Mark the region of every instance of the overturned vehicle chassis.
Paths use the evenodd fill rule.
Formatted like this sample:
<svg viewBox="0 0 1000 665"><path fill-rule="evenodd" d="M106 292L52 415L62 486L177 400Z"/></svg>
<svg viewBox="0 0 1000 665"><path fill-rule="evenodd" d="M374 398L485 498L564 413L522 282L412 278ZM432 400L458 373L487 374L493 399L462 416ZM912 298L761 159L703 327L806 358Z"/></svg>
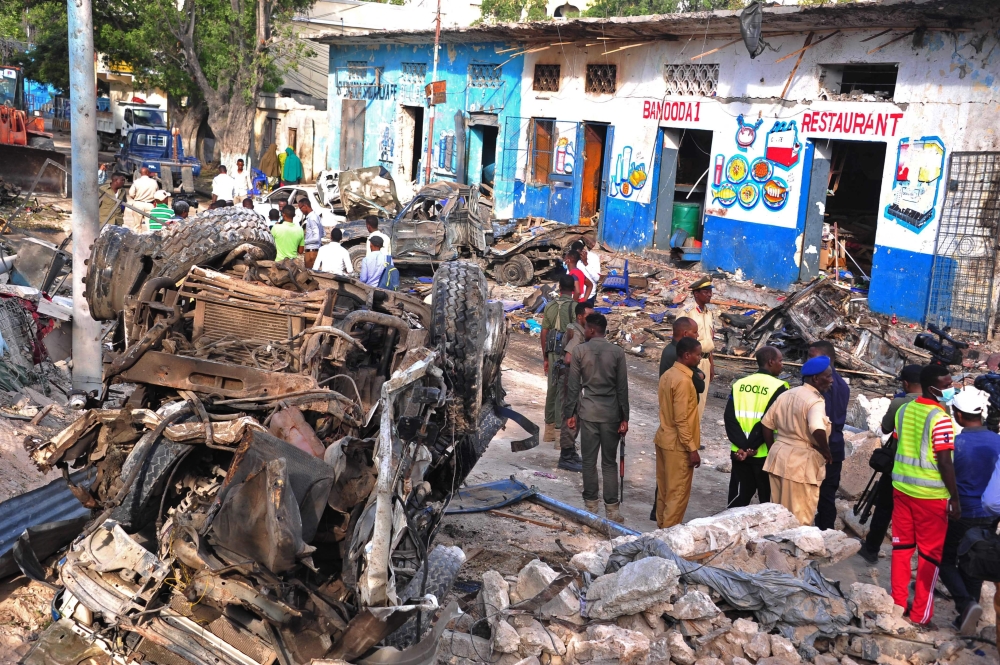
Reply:
<svg viewBox="0 0 1000 665"><path fill-rule="evenodd" d="M25 662L67 662L94 649L124 661L203 664L306 663L318 658L426 661L433 658L437 634L452 614L437 611L465 558L460 549L432 545L448 502L508 416L499 371L507 340L501 304L488 302L482 270L468 263L445 263L435 274L432 303L265 260L266 253L248 248L245 253L190 267L185 275L157 275L129 287L119 312L119 345L105 362L106 388L115 381L137 385L119 408L93 409L31 454L41 469L95 469L93 483L70 488L95 517L69 547L58 568L62 588L53 607L60 617ZM110 273L92 269L88 279L89 295ZM530 438L518 447L537 446L537 427Z"/></svg>

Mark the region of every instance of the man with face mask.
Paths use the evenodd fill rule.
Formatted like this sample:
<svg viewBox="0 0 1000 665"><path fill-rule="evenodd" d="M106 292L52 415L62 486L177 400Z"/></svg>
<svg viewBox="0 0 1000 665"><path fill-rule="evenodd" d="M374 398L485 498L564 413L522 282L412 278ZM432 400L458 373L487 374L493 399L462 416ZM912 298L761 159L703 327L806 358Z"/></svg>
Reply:
<svg viewBox="0 0 1000 665"><path fill-rule="evenodd" d="M897 451L892 473L893 490L891 590L895 605L908 607L912 560L915 549L918 556L915 591L909 615L910 620L919 625L927 625L933 617L933 594L939 571L949 518L958 519L961 515L953 458L955 431L953 423L941 404L951 402L955 394L949 370L942 365L929 365L921 371L920 380L922 396L902 406L896 414Z"/></svg>

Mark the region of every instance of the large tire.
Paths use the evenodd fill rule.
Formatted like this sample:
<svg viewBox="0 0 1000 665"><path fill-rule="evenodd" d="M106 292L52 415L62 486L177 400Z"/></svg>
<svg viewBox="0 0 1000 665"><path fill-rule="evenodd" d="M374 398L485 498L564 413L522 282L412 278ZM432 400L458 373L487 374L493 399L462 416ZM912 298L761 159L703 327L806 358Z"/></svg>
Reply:
<svg viewBox="0 0 1000 665"><path fill-rule="evenodd" d="M427 568L427 584L423 584L425 566L420 566L419 571L398 596L403 602L421 597L421 587L426 594L433 594L437 599L440 606L444 605L444 600L451 589L465 560L465 556L460 548L437 545L428 555ZM410 619L383 641L384 645L403 649L418 642L422 635L418 635L416 617ZM432 612L422 611L420 632L424 634L434 626Z"/></svg>
<svg viewBox="0 0 1000 665"><path fill-rule="evenodd" d="M357 245L351 246L348 250L351 262L356 275L360 275L361 265L367 254L366 244L362 243Z"/></svg>
<svg viewBox="0 0 1000 665"><path fill-rule="evenodd" d="M507 283L517 286L527 286L534 280L534 267L530 259L526 256L518 254L511 257L505 262L497 266L494 270L497 281L501 283Z"/></svg>
<svg viewBox="0 0 1000 665"><path fill-rule="evenodd" d="M475 433L483 394L484 349L487 329L487 292L485 275L476 264L457 261L442 263L433 277L432 298L431 343L443 357L445 377L451 392L447 407L447 431L460 435Z"/></svg>
<svg viewBox="0 0 1000 665"><path fill-rule="evenodd" d="M165 484L174 465L193 446L171 441L162 435L152 445L156 447L149 453L137 478L120 505L113 510L111 518L119 522L127 532L136 532L156 518L161 496L166 489ZM137 445L123 465L122 476L127 476L140 453Z"/></svg>
<svg viewBox="0 0 1000 665"><path fill-rule="evenodd" d="M276 253L273 238L265 220L256 212L243 208L228 207L204 212L186 223L175 224L159 233L161 241L157 250L156 261L153 277L166 277L177 281L187 274L191 267L196 265L211 266L224 258L233 250L245 244L251 244L264 250L264 260L275 259Z"/></svg>
<svg viewBox="0 0 1000 665"><path fill-rule="evenodd" d="M247 209L230 207L209 211L159 232L136 234L123 227L107 225L92 248L87 270L85 295L93 317L98 320L112 320L124 309L126 296L136 294L146 280L163 276L178 281L195 265L215 267L233 250L245 244L253 245L262 249L265 259L273 259L276 253L274 242L266 223L259 215Z"/></svg>

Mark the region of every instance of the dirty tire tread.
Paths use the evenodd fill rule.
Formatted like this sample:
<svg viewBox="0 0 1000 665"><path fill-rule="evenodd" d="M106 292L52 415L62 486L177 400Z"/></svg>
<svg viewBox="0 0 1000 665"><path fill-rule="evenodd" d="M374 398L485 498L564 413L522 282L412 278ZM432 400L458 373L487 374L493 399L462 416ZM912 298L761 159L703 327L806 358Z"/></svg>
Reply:
<svg viewBox="0 0 1000 665"><path fill-rule="evenodd" d="M427 570L428 574L425 593L433 594L438 600L439 605L443 606L444 599L450 591L464 562L464 558L454 556L447 548L438 545L428 554ZM419 641L416 617L410 619L383 641L384 645L403 649ZM398 595L404 601L418 598L425 568L421 566L417 574ZM421 619L421 631L425 633L433 627L433 612L423 611Z"/></svg>
<svg viewBox="0 0 1000 665"><path fill-rule="evenodd" d="M178 280L185 276L192 266L209 264L224 257L231 251L247 243L263 248L267 261L276 257L274 241L266 222L255 212L241 208L230 207L206 211L187 223L176 224L171 228L160 232L160 245L156 253L157 262L151 277L167 277Z"/></svg>
<svg viewBox="0 0 1000 665"><path fill-rule="evenodd" d="M447 408L448 426L454 426L456 435L475 433L483 392L483 355L486 330L486 313L487 294L485 277L478 265L462 262L445 262L434 274L432 298L431 343L443 356L446 377L452 392Z"/></svg>
<svg viewBox="0 0 1000 665"><path fill-rule="evenodd" d="M360 245L355 245L348 248L349 257L353 268L356 274L360 276L361 264L367 253L365 244L358 244Z"/></svg>
<svg viewBox="0 0 1000 665"><path fill-rule="evenodd" d="M173 466L184 452L193 447L187 444L177 443L161 436L156 443L136 481L122 502L112 513L112 519L117 520L127 532L137 530L156 517L154 512L158 507L158 499L164 489L163 486Z"/></svg>

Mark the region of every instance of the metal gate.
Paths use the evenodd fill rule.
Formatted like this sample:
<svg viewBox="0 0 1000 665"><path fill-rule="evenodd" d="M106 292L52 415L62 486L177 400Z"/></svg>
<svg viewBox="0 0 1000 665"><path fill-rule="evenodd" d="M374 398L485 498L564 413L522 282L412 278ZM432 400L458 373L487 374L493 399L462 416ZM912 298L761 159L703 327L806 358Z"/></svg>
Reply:
<svg viewBox="0 0 1000 665"><path fill-rule="evenodd" d="M931 275L931 286L926 319L928 323L985 336L989 334L991 322L996 255L1000 244L1000 152L955 152L950 157L946 195L937 234L936 248Z"/></svg>

